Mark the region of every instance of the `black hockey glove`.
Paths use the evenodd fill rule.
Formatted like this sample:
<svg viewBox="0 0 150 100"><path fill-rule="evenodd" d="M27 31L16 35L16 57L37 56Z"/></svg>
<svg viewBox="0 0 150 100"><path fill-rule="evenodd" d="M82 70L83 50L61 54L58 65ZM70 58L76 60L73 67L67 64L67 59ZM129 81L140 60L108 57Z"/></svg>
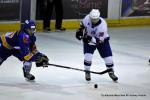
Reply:
<svg viewBox="0 0 150 100"><path fill-rule="evenodd" d="M84 43L88 43L91 42L92 37L88 35L84 35L83 40Z"/></svg>
<svg viewBox="0 0 150 100"><path fill-rule="evenodd" d="M80 40L83 38L83 29L79 28L76 32L76 37L79 41Z"/></svg>
<svg viewBox="0 0 150 100"><path fill-rule="evenodd" d="M38 56L37 57L37 58L35 62L36 63L36 67L48 67L49 60L47 56L43 54Z"/></svg>

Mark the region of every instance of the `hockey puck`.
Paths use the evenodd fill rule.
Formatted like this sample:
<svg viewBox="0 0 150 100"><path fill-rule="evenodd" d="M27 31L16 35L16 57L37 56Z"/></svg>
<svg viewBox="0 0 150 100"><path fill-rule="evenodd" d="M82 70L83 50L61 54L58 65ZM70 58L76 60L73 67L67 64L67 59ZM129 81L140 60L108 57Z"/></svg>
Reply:
<svg viewBox="0 0 150 100"><path fill-rule="evenodd" d="M94 88L98 88L98 85L96 84L94 84Z"/></svg>

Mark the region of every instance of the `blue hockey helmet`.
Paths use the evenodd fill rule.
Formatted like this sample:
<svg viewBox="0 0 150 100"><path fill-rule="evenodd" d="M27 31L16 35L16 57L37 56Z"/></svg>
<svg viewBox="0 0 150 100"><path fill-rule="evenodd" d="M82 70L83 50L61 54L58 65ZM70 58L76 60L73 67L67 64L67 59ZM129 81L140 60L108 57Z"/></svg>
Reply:
<svg viewBox="0 0 150 100"><path fill-rule="evenodd" d="M27 33L31 35L35 33L36 31L36 26L34 21L32 20L25 20L24 27L24 28L27 32Z"/></svg>

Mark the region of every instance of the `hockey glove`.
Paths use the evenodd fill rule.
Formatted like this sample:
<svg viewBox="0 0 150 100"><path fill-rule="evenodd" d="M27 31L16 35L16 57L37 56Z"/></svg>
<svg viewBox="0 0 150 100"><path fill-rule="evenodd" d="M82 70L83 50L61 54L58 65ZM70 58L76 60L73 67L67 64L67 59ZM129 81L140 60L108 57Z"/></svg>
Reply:
<svg viewBox="0 0 150 100"><path fill-rule="evenodd" d="M84 43L88 43L91 42L92 37L88 35L84 35L83 40Z"/></svg>
<svg viewBox="0 0 150 100"><path fill-rule="evenodd" d="M99 37L101 38L97 38L96 41L97 45L100 44L104 43L104 39L105 41L104 37Z"/></svg>
<svg viewBox="0 0 150 100"><path fill-rule="evenodd" d="M48 67L48 65L47 65L49 61L48 57L46 55L42 54L42 55L37 56L36 62L36 66L39 67Z"/></svg>
<svg viewBox="0 0 150 100"><path fill-rule="evenodd" d="M83 29L79 28L76 32L76 37L79 41L80 40L83 38Z"/></svg>

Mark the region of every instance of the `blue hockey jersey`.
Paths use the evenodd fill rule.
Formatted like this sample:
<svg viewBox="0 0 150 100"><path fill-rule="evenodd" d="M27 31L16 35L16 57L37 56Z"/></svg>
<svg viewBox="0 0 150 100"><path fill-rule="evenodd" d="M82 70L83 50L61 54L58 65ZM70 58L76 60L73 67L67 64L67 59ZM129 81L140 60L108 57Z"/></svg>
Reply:
<svg viewBox="0 0 150 100"><path fill-rule="evenodd" d="M0 57L4 60L7 59L8 56L10 56L10 52L12 53L11 55L13 55L20 59L20 60L29 61L35 61L36 58L39 53L36 48L35 42L36 40L36 38L34 34L31 36L30 36L25 32L21 30L22 31L12 32L7 32L7 33L2 35L0 39L0 45L1 43L0 49L1 53L0 51ZM18 51L16 52L11 52L13 51ZM4 56L4 59L3 58Z"/></svg>

